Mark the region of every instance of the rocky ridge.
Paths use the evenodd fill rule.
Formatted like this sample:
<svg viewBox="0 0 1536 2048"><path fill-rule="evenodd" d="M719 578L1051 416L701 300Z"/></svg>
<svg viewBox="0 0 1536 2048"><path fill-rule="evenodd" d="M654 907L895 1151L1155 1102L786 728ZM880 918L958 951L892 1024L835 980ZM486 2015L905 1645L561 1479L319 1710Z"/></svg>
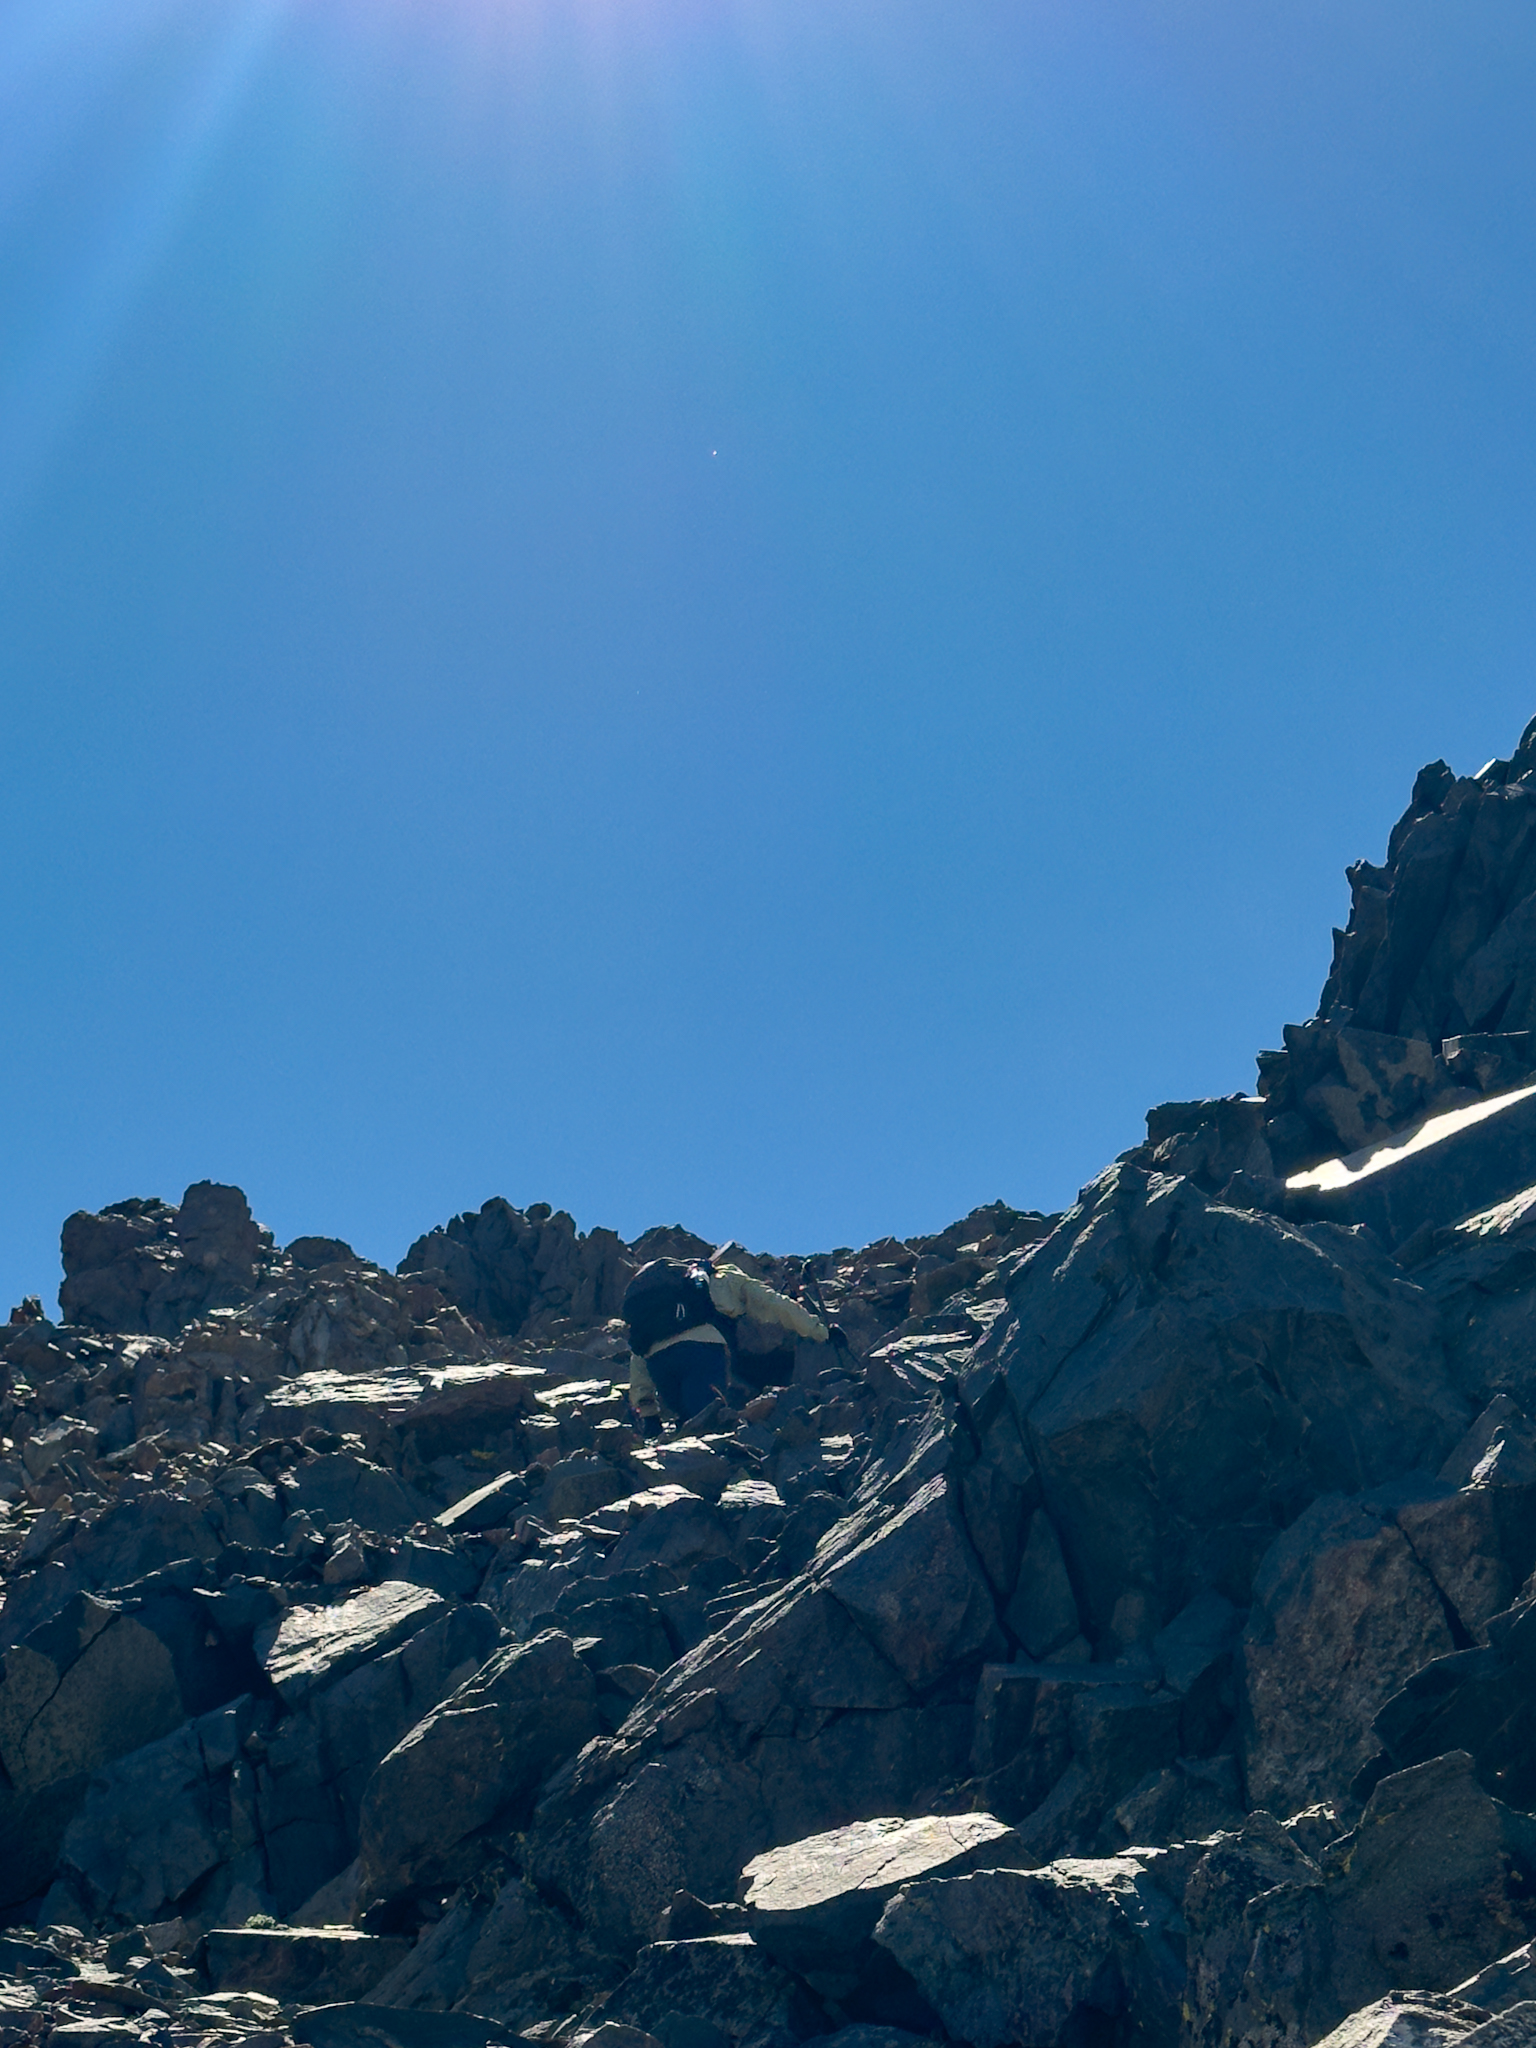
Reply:
<svg viewBox="0 0 1536 2048"><path fill-rule="evenodd" d="M1536 725L1513 757L1467 779L1426 768L1380 868L1362 862L1317 1015L1260 1058L1256 1094L1153 1109L1146 1134L1057 1217L989 1205L933 1237L803 1258L732 1257L842 1323L852 1357L748 1331L742 1367L756 1391L646 1443L631 1424L620 1295L645 1258L709 1249L680 1227L622 1239L498 1199L421 1237L392 1275L328 1238L277 1247L237 1189L208 1185L67 1220L59 1322L29 1300L0 1329L0 2032L10 2041L468 2048L522 2038L624 2048L907 2048L923 2037L989 2048L1313 2048L1519 2048L1536 2030Z"/></svg>

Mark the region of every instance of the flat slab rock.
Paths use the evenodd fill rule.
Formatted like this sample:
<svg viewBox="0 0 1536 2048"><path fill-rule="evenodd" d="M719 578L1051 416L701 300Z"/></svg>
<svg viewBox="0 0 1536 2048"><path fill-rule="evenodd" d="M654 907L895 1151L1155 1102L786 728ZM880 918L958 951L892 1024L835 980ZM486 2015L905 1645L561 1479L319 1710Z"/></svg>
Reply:
<svg viewBox="0 0 1536 2048"><path fill-rule="evenodd" d="M255 1647L265 1670L286 1704L294 1706L370 1658L394 1648L446 1611L449 1603L440 1593L404 1581L390 1580L359 1593L337 1606L297 1606L287 1609L276 1628L257 1632Z"/></svg>
<svg viewBox="0 0 1536 2048"><path fill-rule="evenodd" d="M655 1483L680 1484L697 1496L717 1502L734 1475L734 1467L701 1438L680 1437L667 1441L643 1446L632 1455L632 1468L652 1477Z"/></svg>
<svg viewBox="0 0 1536 2048"><path fill-rule="evenodd" d="M408 1955L413 1943L405 1939L373 1936L343 1926L319 1929L241 1927L211 1930L204 1940L204 1965L214 1990L259 1991L291 2002L313 1997L358 1998Z"/></svg>
<svg viewBox="0 0 1536 2048"><path fill-rule="evenodd" d="M914 1819L882 1818L850 1824L764 1853L747 1864L742 1877L753 1939L788 1967L801 1971L822 1967L871 1937L886 1902L904 1885L921 1879L1021 1861L1023 1852L1015 1831L988 1813Z"/></svg>
<svg viewBox="0 0 1536 2048"><path fill-rule="evenodd" d="M525 2037L498 2022L469 2013L408 2010L350 2002L316 2007L294 2019L290 2032L300 2048L533 2048Z"/></svg>

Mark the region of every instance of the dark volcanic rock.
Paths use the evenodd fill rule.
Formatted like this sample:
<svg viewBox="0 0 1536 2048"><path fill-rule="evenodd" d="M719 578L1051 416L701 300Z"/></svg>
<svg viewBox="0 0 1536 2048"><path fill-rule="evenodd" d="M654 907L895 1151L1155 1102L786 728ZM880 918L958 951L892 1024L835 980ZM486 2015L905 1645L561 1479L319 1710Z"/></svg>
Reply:
<svg viewBox="0 0 1536 2048"><path fill-rule="evenodd" d="M141 1621L83 1593L7 1652L0 1670L0 1759L6 1777L0 1812L0 1903L15 1904L44 1888L70 1818L83 1797L90 1773L111 1759L177 1727L187 1713L170 1648Z"/></svg>
<svg viewBox="0 0 1536 2048"><path fill-rule="evenodd" d="M1102 1177L1024 1267L972 1370L966 1396L980 1414L999 1398L1011 1402L1029 1445L1089 1641L1111 1654L1150 1640L1197 1593L1210 1589L1246 1606L1254 1566L1274 1534L1319 1492L1359 1490L1394 1478L1417 1463L1435 1470L1471 1417L1443 1365L1437 1322L1419 1290L1372 1244L1320 1225L1304 1229L1209 1202L1190 1185L1121 1165Z"/></svg>
<svg viewBox="0 0 1536 2048"><path fill-rule="evenodd" d="M1195 1865L1183 1892L1182 1911L1186 1926L1185 2039L1189 2048L1213 2048L1250 2039L1272 2048L1283 2042L1310 2041L1343 2015L1330 1980L1332 1952L1320 1870L1270 1814L1253 1812L1234 1833L1217 1839Z"/></svg>
<svg viewBox="0 0 1536 2048"><path fill-rule="evenodd" d="M444 1598L432 1590L405 1582L392 1581L357 1593L339 1605L291 1606L267 1636L262 1659L270 1681L284 1701L293 1706L374 1657L391 1650L446 1611Z"/></svg>
<svg viewBox="0 0 1536 2048"><path fill-rule="evenodd" d="M495 1821L514 1828L525 1820L534 1792L552 1769L598 1733L593 1679L565 1636L549 1630L527 1645L513 1645L498 1653L382 1760L362 1799L358 1899L363 1910L381 1907L420 1886L442 1885L470 1872L472 1839Z"/></svg>
<svg viewBox="0 0 1536 2048"><path fill-rule="evenodd" d="M1536 1821L1488 1796L1476 1783L1470 1757L1454 1752L1384 1779L1373 1793L1356 1830L1327 1854L1336 1989L1346 2011L1403 1982L1444 1992L1536 1932Z"/></svg>
<svg viewBox="0 0 1536 2048"><path fill-rule="evenodd" d="M976 1814L913 1820L874 1820L795 1843L755 1858L742 1872L749 1929L757 1943L798 1974L835 1969L872 1935L886 1903L899 1887L915 1880L1009 1861L1012 1831L989 1815Z"/></svg>
<svg viewBox="0 0 1536 2048"><path fill-rule="evenodd" d="M1384 1703L1376 1718L1376 1732L1393 1762L1403 1767L1423 1763L1450 1750L1469 1752L1485 1789L1524 1809L1536 1805L1536 1602L1526 1602L1489 1625L1490 1645L1436 1658L1411 1675L1400 1692Z"/></svg>
<svg viewBox="0 0 1536 2048"><path fill-rule="evenodd" d="M345 2003L316 2006L296 2017L290 2032L301 2048L519 2048L522 2038L509 2028L477 2015L393 2009L371 2003Z"/></svg>
<svg viewBox="0 0 1536 2048"><path fill-rule="evenodd" d="M761 2044L761 2048L786 2048L814 2026L813 2015L793 1979L745 1934L727 1934L690 1941L658 1942L642 1950L633 1970L601 2006L602 2017L666 2036L670 2022L703 2023L731 2043Z"/></svg>
<svg viewBox="0 0 1536 2048"><path fill-rule="evenodd" d="M211 1930L204 1942L203 1964L210 1983L217 1990L257 1990L284 1999L314 2004L360 1998L408 1954L411 1943L340 1929L247 1928Z"/></svg>
<svg viewBox="0 0 1536 2048"><path fill-rule="evenodd" d="M1318 1499L1272 1547L1255 1579L1253 1612L1242 1648L1243 1745L1248 1789L1255 1802L1283 1814L1348 1790L1358 1771L1378 1750L1373 1720L1378 1709L1420 1665L1453 1649L1454 1639L1440 1593L1397 1523L1365 1503L1331 1495Z"/></svg>
<svg viewBox="0 0 1536 2048"><path fill-rule="evenodd" d="M1049 2048L1088 2038L1126 2037L1153 2042L1175 2039L1181 1971L1164 1931L1175 1917L1173 1903L1155 1891L1138 1861L1125 1859L1060 1864L1038 1871L999 1870L916 1883L900 1891L882 1916L875 1937L916 1981L953 2038L989 2048L1023 2041Z"/></svg>

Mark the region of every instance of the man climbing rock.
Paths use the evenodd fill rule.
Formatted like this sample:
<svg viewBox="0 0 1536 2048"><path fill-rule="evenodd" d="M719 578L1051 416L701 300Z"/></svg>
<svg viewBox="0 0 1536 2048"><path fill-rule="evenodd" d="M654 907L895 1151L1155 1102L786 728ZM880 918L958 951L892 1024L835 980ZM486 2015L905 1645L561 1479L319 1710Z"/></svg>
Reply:
<svg viewBox="0 0 1536 2048"><path fill-rule="evenodd" d="M662 1258L643 1266L630 1283L621 1306L633 1355L630 1402L643 1423L653 1430L661 1413L682 1420L695 1414L716 1396L726 1396L735 1381L735 1323L742 1317L784 1328L797 1337L820 1343L844 1343L840 1330L729 1262L686 1261Z"/></svg>

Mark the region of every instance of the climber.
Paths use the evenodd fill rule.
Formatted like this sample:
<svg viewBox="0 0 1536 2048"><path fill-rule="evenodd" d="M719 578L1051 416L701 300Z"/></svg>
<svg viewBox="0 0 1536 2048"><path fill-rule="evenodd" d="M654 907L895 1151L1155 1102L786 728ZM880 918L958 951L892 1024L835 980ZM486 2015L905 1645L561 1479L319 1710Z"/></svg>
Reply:
<svg viewBox="0 0 1536 2048"><path fill-rule="evenodd" d="M675 1419L691 1417L717 1395L728 1399L735 1391L735 1324L742 1317L784 1328L799 1338L847 1349L842 1331L728 1262L696 1261L691 1263L663 1258L648 1263L631 1280L621 1305L633 1355L629 1400L648 1434L663 1411Z"/></svg>

